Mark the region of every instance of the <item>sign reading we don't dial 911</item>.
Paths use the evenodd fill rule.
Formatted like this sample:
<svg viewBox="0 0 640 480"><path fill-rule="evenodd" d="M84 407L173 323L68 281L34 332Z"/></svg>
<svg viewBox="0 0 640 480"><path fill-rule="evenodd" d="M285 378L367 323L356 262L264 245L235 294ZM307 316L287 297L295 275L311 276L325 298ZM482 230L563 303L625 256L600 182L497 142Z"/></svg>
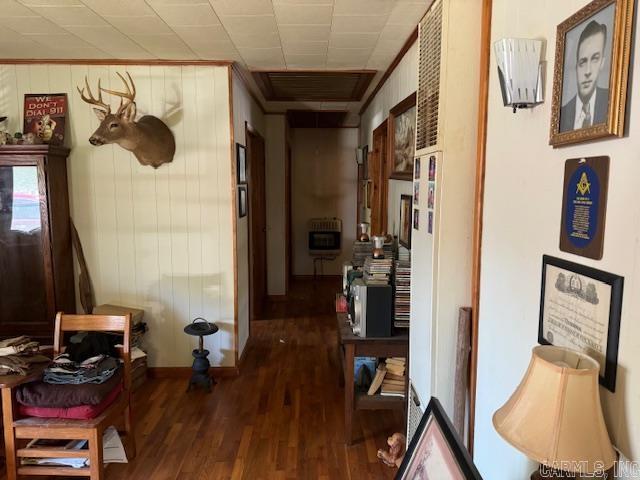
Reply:
<svg viewBox="0 0 640 480"><path fill-rule="evenodd" d="M66 94L25 94L24 103L24 129L23 133L33 133L42 138L43 142L60 145L63 144L64 136L66 115L68 107Z"/></svg>

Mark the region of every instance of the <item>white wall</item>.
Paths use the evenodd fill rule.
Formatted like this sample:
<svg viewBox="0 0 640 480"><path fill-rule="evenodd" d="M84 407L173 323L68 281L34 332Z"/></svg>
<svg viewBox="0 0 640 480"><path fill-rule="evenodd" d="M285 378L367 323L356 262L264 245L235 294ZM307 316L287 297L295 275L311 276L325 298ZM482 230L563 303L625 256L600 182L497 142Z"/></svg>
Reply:
<svg viewBox="0 0 640 480"><path fill-rule="evenodd" d="M239 357L244 350L249 335L249 251L248 216L237 218L236 237L238 284L238 340L239 346L238 353ZM246 147L246 135L245 124L247 123L265 138L265 118L260 107L250 95L235 70L232 75L234 141ZM234 163L235 165L235 144L233 148Z"/></svg>
<svg viewBox="0 0 640 480"><path fill-rule="evenodd" d="M116 73L125 69L121 66L43 65L0 65L0 111L9 116L9 130L20 130L24 93L66 92L69 100L67 144L73 148L68 162L70 187L71 213L82 241L98 303L113 303L144 308L150 329L147 339L150 366L189 366L192 362L191 351L198 340L183 333L183 327L199 315L217 323L221 331L205 340L213 365L234 365L234 306L233 246L230 135L228 67L127 66L136 84L138 112L153 114L165 119L175 135L177 147L174 162L156 169L141 166L131 154L117 146L92 147L87 141L99 123L89 105L82 102L76 90L87 75L94 92L100 77L105 88L122 88Z"/></svg>
<svg viewBox="0 0 640 480"><path fill-rule="evenodd" d="M308 219L316 217L339 217L342 221L342 253L336 260L324 262L324 275L341 275L342 263L351 258L352 248L356 233L357 186L357 165L355 156L358 139L358 130L351 128L339 129L292 129L292 229L293 275L313 275L313 259L308 253Z"/></svg>
<svg viewBox="0 0 640 480"><path fill-rule="evenodd" d="M545 103L535 109L514 114L502 105L493 51L491 60L482 261L475 461L484 477L496 480L527 478L533 468L524 456L501 439L494 430L491 421L493 413L506 401L521 379L529 362L531 349L537 342L542 254L549 254L624 276L625 280L620 336L618 376L615 395L601 388L607 425L612 439L627 457L636 461L640 459L640 328L637 313L640 309L640 298L637 293L640 279L640 204L635 201L637 180L640 176L640 136L634 126L640 117L640 98L635 94L630 97L630 133L626 138L605 140L557 149L548 146L550 124L556 26L589 2L585 0L554 1L493 0L492 41L509 36L546 39L546 59ZM564 164L565 159L608 154L611 158L607 216L603 260L595 261L558 251ZM632 61L632 71L640 72L640 57L636 54ZM636 75L629 87L629 92L637 91L640 77Z"/></svg>
<svg viewBox="0 0 640 480"><path fill-rule="evenodd" d="M359 137L361 146L368 145L371 152L372 148L372 138L373 130L381 124L388 116L389 110L412 93L417 90L417 56L418 48L416 42L407 52L366 109L362 114ZM399 231L400 198L402 194L413 195L411 181L405 181L390 179L388 191L388 232L397 235Z"/></svg>
<svg viewBox="0 0 640 480"><path fill-rule="evenodd" d="M274 115L270 114L265 117L266 125L266 196L267 226L267 295L284 295L286 291L286 208L285 200L286 188L286 150L285 139L286 119L284 114Z"/></svg>

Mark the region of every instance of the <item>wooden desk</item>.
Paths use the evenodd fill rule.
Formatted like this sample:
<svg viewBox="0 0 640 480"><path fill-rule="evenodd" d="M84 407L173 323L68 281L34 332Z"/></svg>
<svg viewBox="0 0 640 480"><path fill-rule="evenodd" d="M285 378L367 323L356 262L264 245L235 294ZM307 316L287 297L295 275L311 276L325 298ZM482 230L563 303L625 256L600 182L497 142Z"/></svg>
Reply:
<svg viewBox="0 0 640 480"><path fill-rule="evenodd" d="M408 366L409 342L408 333L384 338L365 338L354 335L345 313L337 313L338 339L338 351L342 366L341 385L344 381L345 393L345 438L348 445L352 445L353 424L353 411L358 410L376 410L401 409L406 412L407 397L405 388L405 397L385 396L378 394L369 396L365 393L355 393L354 374L354 357L359 356L384 357L405 357L407 361L407 369L405 373L406 385L408 385Z"/></svg>

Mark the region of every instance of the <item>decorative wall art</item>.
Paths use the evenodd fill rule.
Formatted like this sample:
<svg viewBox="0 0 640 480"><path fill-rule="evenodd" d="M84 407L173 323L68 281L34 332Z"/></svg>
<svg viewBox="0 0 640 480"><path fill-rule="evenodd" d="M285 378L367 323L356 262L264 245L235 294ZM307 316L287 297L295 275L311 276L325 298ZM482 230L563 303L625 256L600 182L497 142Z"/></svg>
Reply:
<svg viewBox="0 0 640 480"><path fill-rule="evenodd" d="M436 175L436 157L433 155L429 157L429 165L428 180L431 181L435 181Z"/></svg>
<svg viewBox="0 0 640 480"><path fill-rule="evenodd" d="M428 214L427 225L427 230L428 234L433 234L433 211L428 211L427 214Z"/></svg>
<svg viewBox="0 0 640 480"><path fill-rule="evenodd" d="M389 144L393 153L391 162L392 170L390 173L389 178L401 180L412 180L414 172L415 136L416 112L416 94L414 92L391 109L389 115L389 129L388 127Z"/></svg>
<svg viewBox="0 0 640 480"><path fill-rule="evenodd" d="M396 476L397 480L431 479L444 480L483 480L474 464L472 459L458 435L437 398L432 397L412 439Z"/></svg>
<svg viewBox="0 0 640 480"><path fill-rule="evenodd" d="M430 210L434 208L435 200L435 183L433 182L428 182L427 206Z"/></svg>
<svg viewBox="0 0 640 480"><path fill-rule="evenodd" d="M421 171L420 170L421 166L421 162L420 158L415 158L414 163L414 180L419 180L420 178Z"/></svg>
<svg viewBox="0 0 640 480"><path fill-rule="evenodd" d="M94 146L116 143L126 150L131 151L141 165L150 166L157 168L163 164L171 162L174 156L176 147L173 133L165 123L155 116L145 115L136 121L137 108L135 103L136 87L130 75L126 72L128 82L120 72L117 73L123 83L126 91L122 92L102 88L99 79L97 91L98 97L94 97L85 76L85 85L82 89L77 87L83 102L97 106L93 110L97 117L101 122L98 128L88 140ZM115 113L111 113L111 106L102 99L103 92L120 98L120 105Z"/></svg>
<svg viewBox="0 0 640 480"><path fill-rule="evenodd" d="M594 0L558 26L557 31L550 143L555 147L610 136L623 136L624 129L628 76L630 60L634 0Z"/></svg>
<svg viewBox="0 0 640 480"><path fill-rule="evenodd" d="M565 260L543 255L541 298L538 339L539 343L575 349L584 352L598 361L601 366L600 375L600 383L610 391L615 392L621 312L624 277L570 262Z"/></svg>
<svg viewBox="0 0 640 480"><path fill-rule="evenodd" d="M400 222L399 243L407 249L411 249L412 212L412 195L401 195L400 208Z"/></svg>
<svg viewBox="0 0 640 480"><path fill-rule="evenodd" d="M47 143L61 146L64 142L66 115L68 108L67 97L65 93L58 94L25 94L24 99L24 118L23 133L26 134L32 133L41 139L43 143Z"/></svg>
<svg viewBox="0 0 640 480"><path fill-rule="evenodd" d="M240 143L236 143L236 159L237 185L247 184L247 177L246 154L246 150L245 146L241 145Z"/></svg>
<svg viewBox="0 0 640 480"><path fill-rule="evenodd" d="M419 230L419 211L418 209L414 209L413 216L413 227L415 230Z"/></svg>
<svg viewBox="0 0 640 480"><path fill-rule="evenodd" d="M414 182L414 187L413 202L416 207L419 203L419 190L420 192L419 186L420 186L419 182Z"/></svg>
<svg viewBox="0 0 640 480"><path fill-rule="evenodd" d="M238 185L238 215L241 219L247 215L247 200L248 202L247 193L247 185Z"/></svg>
<svg viewBox="0 0 640 480"><path fill-rule="evenodd" d="M565 169L560 240L560 250L598 260L602 259L606 216L609 168L609 156L566 160Z"/></svg>

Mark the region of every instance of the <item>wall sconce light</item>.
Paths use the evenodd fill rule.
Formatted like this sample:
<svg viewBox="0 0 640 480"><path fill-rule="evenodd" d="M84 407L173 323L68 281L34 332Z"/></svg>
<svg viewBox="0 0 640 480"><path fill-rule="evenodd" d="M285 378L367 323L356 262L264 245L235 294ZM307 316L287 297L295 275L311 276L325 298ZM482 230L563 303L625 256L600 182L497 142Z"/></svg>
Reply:
<svg viewBox="0 0 640 480"><path fill-rule="evenodd" d="M542 57L543 40L506 38L496 41L494 46L498 67L498 71L504 106L512 106L514 114L520 108L530 108L543 102Z"/></svg>

